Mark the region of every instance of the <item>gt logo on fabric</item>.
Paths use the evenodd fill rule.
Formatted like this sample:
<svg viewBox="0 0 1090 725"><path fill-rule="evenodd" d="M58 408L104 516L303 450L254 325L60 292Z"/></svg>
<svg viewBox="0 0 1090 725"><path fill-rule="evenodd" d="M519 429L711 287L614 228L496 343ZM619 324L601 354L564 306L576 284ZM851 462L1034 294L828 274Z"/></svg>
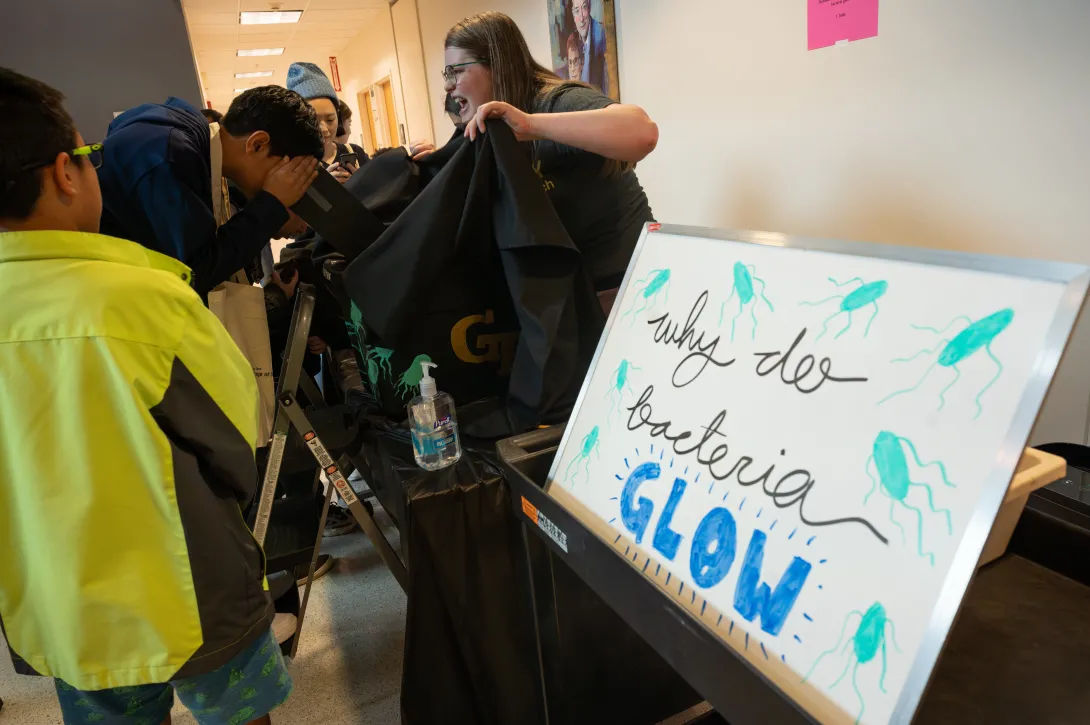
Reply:
<svg viewBox="0 0 1090 725"><path fill-rule="evenodd" d="M499 363L498 373L502 376L510 375L519 334L515 332L493 333L478 336L474 345L470 346L470 332L472 327L479 324L490 325L494 323L494 314L492 310L487 310L484 315L472 315L461 319L451 328L451 342L452 348L459 360L470 364Z"/></svg>

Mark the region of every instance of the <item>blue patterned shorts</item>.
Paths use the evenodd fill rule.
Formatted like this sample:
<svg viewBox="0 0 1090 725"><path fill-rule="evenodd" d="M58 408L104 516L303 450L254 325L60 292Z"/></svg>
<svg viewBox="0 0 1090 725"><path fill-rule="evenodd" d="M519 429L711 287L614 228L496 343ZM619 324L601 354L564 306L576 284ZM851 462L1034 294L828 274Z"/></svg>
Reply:
<svg viewBox="0 0 1090 725"><path fill-rule="evenodd" d="M284 702L292 691L292 682L279 647L270 631L227 664L210 673L164 683L86 692L76 690L59 679L55 682L65 725L159 725L167 718L173 705L175 692L181 701L193 714L199 725L244 725L269 713Z"/></svg>

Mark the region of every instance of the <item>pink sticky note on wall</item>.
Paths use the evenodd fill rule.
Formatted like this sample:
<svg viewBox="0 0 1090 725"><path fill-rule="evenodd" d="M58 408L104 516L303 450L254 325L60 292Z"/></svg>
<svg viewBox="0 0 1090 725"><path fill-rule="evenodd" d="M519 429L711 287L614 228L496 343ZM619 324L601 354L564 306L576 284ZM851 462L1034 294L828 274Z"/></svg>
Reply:
<svg viewBox="0 0 1090 725"><path fill-rule="evenodd" d="M812 50L831 46L840 41L854 41L877 36L878 28L878 0L808 0L808 49Z"/></svg>

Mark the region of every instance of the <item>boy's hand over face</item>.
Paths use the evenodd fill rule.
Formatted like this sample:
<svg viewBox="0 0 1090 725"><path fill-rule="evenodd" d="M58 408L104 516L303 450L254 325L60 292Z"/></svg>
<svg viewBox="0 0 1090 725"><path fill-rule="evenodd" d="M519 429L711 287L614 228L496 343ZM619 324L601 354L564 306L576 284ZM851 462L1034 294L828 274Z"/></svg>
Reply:
<svg viewBox="0 0 1090 725"><path fill-rule="evenodd" d="M318 160L312 157L303 157L289 158L285 157L267 174L263 185L263 189L278 199L286 208L290 208L300 200L317 176L317 168Z"/></svg>

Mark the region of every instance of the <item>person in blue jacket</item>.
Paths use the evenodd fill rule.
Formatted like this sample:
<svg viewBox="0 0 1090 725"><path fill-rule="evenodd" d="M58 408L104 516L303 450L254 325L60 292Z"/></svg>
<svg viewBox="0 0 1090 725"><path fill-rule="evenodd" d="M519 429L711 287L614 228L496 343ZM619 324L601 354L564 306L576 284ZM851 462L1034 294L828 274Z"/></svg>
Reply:
<svg viewBox="0 0 1090 725"><path fill-rule="evenodd" d="M317 175L316 167L323 152L322 134L314 111L298 94L276 85L250 89L236 98L219 124L209 124L197 109L180 99L171 98L162 104L146 104L124 112L111 123L104 143L104 162L98 173L103 198L102 233L126 239L184 262L193 272L193 288L205 299L210 290L252 264L269 240L300 226L300 220L289 212ZM248 200L242 209L232 216L226 180L232 181Z"/></svg>

